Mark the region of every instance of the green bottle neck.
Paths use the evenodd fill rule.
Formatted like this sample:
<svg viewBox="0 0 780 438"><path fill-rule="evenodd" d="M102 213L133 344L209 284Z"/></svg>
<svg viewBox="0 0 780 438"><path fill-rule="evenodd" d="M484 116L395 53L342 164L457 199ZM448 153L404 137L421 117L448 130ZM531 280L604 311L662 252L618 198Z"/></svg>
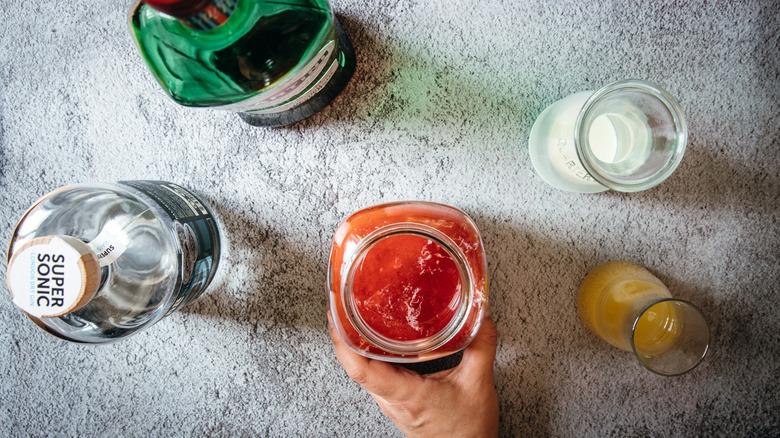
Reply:
<svg viewBox="0 0 780 438"><path fill-rule="evenodd" d="M199 30L208 30L216 28L225 23L236 9L236 5L239 0L213 0L207 7L195 15L189 17L179 18L182 23L191 28Z"/></svg>

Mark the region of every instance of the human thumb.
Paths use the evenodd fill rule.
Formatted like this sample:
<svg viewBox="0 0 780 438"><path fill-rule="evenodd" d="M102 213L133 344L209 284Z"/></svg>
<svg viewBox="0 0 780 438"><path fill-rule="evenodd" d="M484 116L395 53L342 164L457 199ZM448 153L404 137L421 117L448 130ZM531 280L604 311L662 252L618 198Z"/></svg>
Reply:
<svg viewBox="0 0 780 438"><path fill-rule="evenodd" d="M481 326L477 335L464 351L459 367L465 375L472 375L476 373L487 374L492 378L493 374L493 365L496 353L498 336L496 325L490 317L486 316L483 320Z"/></svg>

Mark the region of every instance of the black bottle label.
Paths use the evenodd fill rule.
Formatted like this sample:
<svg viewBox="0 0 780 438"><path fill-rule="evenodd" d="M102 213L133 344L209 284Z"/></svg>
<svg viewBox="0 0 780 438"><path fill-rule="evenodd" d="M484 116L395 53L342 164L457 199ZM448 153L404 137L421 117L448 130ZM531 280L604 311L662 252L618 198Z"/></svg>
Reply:
<svg viewBox="0 0 780 438"><path fill-rule="evenodd" d="M190 191L178 185L169 182L144 180L142 181L120 181L119 184L130 187L142 193L157 204L173 221L176 234L180 243L182 254L182 286L175 301L168 314L198 297L207 287L216 273L220 258L221 242L216 220L206 206Z"/></svg>

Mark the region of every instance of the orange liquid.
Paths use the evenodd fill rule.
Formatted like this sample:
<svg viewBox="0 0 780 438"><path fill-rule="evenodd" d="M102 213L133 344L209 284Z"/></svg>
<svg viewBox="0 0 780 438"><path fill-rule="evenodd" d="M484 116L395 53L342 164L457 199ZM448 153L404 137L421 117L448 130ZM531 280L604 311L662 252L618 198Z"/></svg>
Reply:
<svg viewBox="0 0 780 438"><path fill-rule="evenodd" d="M654 302L671 297L667 288L648 271L640 266L626 261L611 261L599 266L587 275L580 288L578 302L578 313L585 326L595 334L615 346L624 350L632 351L632 327L636 324L633 334L633 344L638 354L651 355L663 353L673 346L680 333L680 325L677 320L673 303L663 302L653 305L637 319L641 311Z"/></svg>
<svg viewBox="0 0 780 438"><path fill-rule="evenodd" d="M680 334L681 325L675 311L675 304L668 302L662 302L653 306L644 313L637 322L634 332L634 344L638 354L652 356L664 353L670 349L676 342Z"/></svg>

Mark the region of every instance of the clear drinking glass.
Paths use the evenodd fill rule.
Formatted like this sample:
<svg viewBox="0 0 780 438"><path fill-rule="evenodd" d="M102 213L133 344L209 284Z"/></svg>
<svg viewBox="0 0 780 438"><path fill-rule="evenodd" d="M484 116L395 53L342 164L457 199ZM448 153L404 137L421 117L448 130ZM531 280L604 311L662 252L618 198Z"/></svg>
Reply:
<svg viewBox="0 0 780 438"><path fill-rule="evenodd" d="M687 131L685 119L677 101L669 93L653 83L632 79L612 83L595 92L587 91L574 94L556 102L543 111L533 125L529 140L529 150L532 163L536 171L548 184L565 191L591 193L610 189L623 192L637 192L656 186L670 176L680 163L686 147Z"/></svg>
<svg viewBox="0 0 780 438"><path fill-rule="evenodd" d="M684 300L673 298L663 283L641 266L625 261L610 261L597 267L586 276L580 288L578 300L578 313L585 326L592 332L612 345L626 351L633 351L644 366L657 374L671 376L683 374L695 368L704 358L709 348L710 332L707 320L696 306Z"/></svg>

